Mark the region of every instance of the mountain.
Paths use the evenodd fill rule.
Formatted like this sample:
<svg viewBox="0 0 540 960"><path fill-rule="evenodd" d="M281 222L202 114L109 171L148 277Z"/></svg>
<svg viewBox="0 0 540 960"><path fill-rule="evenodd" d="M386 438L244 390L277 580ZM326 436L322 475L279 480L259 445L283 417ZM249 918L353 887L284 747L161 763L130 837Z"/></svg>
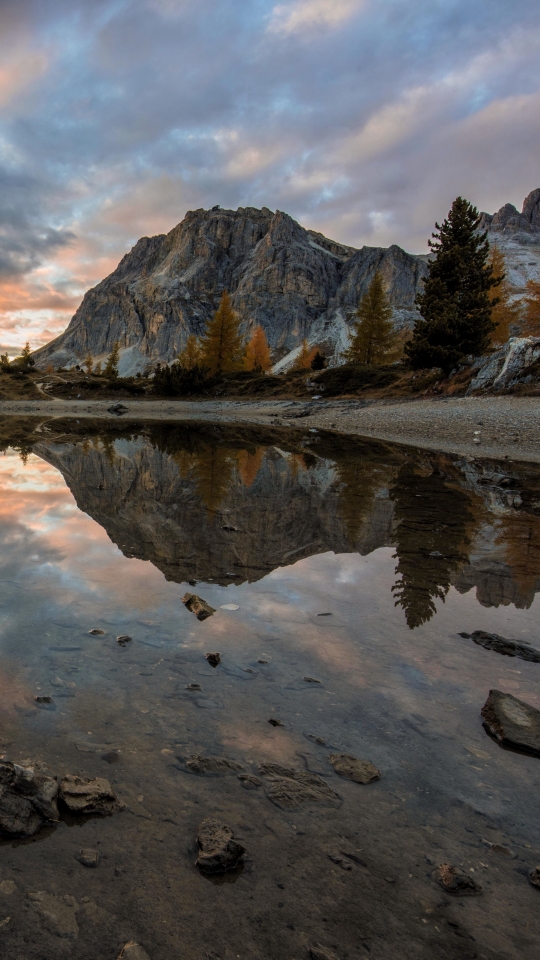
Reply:
<svg viewBox="0 0 540 960"><path fill-rule="evenodd" d="M414 300L426 270L426 257L410 255L398 247L353 249L300 226L286 213L242 207L235 211L216 208L188 212L183 221L168 234L139 240L111 275L87 293L65 332L34 354L37 366L73 366L90 351L96 360L104 359L118 340L121 349L120 374L135 373L158 361L171 362L182 348L189 333L201 334L216 309L223 290L229 291L246 333L255 325L262 324L276 357L284 356L306 336L332 353L346 345L348 321L377 269L383 273L398 323L410 322L415 315Z"/></svg>
<svg viewBox="0 0 540 960"><path fill-rule="evenodd" d="M337 243L312 230L305 229L284 212L246 207L235 211L218 209L190 211L169 234L141 238L109 277L88 291L65 332L33 355L38 367L76 365L89 351L97 361L106 358L117 340L120 345L120 374L137 373L158 362L170 363L176 358L190 333L200 335L217 307L222 292L228 289L246 335L257 323L263 326L276 359L275 371L288 369L304 336L336 360L347 344L351 319L376 270L382 272L393 308L395 326L412 325L416 314L414 302L426 274L428 255L411 255L397 246L356 248ZM517 298L524 295L527 279L540 277L540 188L526 197L521 214L509 203L493 215L482 214L482 228L488 230L490 241L498 243L506 257L509 280Z"/></svg>

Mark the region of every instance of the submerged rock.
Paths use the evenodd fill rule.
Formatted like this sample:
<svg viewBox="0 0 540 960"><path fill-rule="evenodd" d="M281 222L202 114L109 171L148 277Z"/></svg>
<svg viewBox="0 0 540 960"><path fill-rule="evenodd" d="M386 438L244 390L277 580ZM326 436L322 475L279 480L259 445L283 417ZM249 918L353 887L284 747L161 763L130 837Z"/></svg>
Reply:
<svg viewBox="0 0 540 960"><path fill-rule="evenodd" d="M273 718L269 718L267 722L273 726L276 727L280 726L284 726L284 722L279 719L275 718L271 717Z"/></svg>
<svg viewBox="0 0 540 960"><path fill-rule="evenodd" d="M236 761L231 759L218 757L197 755L191 755L186 758L186 768L193 773L218 776L221 776L232 773L236 773L243 770L242 765Z"/></svg>
<svg viewBox="0 0 540 960"><path fill-rule="evenodd" d="M95 636L99 636L104 635L105 631L99 628L94 628L89 631L89 635Z"/></svg>
<svg viewBox="0 0 540 960"><path fill-rule="evenodd" d="M477 895L481 893L483 888L470 875L447 863L442 863L434 873L435 878L440 885L449 893L455 896L466 896Z"/></svg>
<svg viewBox="0 0 540 960"><path fill-rule="evenodd" d="M221 661L221 656L219 652L210 652L205 655L206 659L211 666L215 668Z"/></svg>
<svg viewBox="0 0 540 960"><path fill-rule="evenodd" d="M267 797L277 806L283 809L295 809L304 804L311 804L316 803L335 807L341 805L343 799L329 785L316 774L304 771L298 771L272 763L266 763L259 766L259 772L265 779L264 787Z"/></svg>
<svg viewBox="0 0 540 960"><path fill-rule="evenodd" d="M489 633L478 629L471 634L464 632L458 633L462 638L471 639L476 644L505 656L514 657L531 662L540 663L540 652L531 647L526 641L517 641L505 638L496 634Z"/></svg>
<svg viewBox="0 0 540 960"><path fill-rule="evenodd" d="M202 686L198 683L191 683L187 685L185 689L189 691L190 692L198 692L202 691Z"/></svg>
<svg viewBox="0 0 540 960"><path fill-rule="evenodd" d="M28 760L18 764L8 761L0 761L0 831L15 836L33 836L46 821L57 821L59 817L57 804L58 786L56 779L48 775L44 766Z"/></svg>
<svg viewBox="0 0 540 960"><path fill-rule="evenodd" d="M208 817L200 823L197 840L199 853L196 864L203 873L224 873L238 866L245 852L245 848L233 838L233 832L229 826L214 818Z"/></svg>
<svg viewBox="0 0 540 960"><path fill-rule="evenodd" d="M250 790L257 789L262 785L262 781L257 777L252 775L246 774L240 774L238 778L242 786L246 789Z"/></svg>
<svg viewBox="0 0 540 960"><path fill-rule="evenodd" d="M98 864L99 860L99 852L86 848L80 850L78 856L77 854L77 859L83 866L91 868L96 868Z"/></svg>
<svg viewBox="0 0 540 960"><path fill-rule="evenodd" d="M511 695L497 690L491 690L487 700L481 711L485 726L496 738L501 744L524 750L540 757L540 711Z"/></svg>
<svg viewBox="0 0 540 960"><path fill-rule="evenodd" d="M540 889L540 866L530 871L529 876L529 882L534 886Z"/></svg>
<svg viewBox="0 0 540 960"><path fill-rule="evenodd" d="M72 775L68 775L61 780L58 794L59 798L68 808L71 812L79 814L92 814L102 816L108 816L117 811L124 809L124 805L119 802L108 780L101 778L87 779Z"/></svg>
<svg viewBox="0 0 540 960"><path fill-rule="evenodd" d="M205 600L194 594L187 593L182 597L182 601L190 612L194 613L198 620L203 621L212 615L216 611Z"/></svg>
<svg viewBox="0 0 540 960"><path fill-rule="evenodd" d="M141 946L134 941L131 941L124 945L121 952L116 960L150 960L149 956Z"/></svg>
<svg viewBox="0 0 540 960"><path fill-rule="evenodd" d="M76 916L79 908L76 900L70 895L58 897L43 891L29 893L28 898L40 915L47 930L63 939L76 940L79 932Z"/></svg>
<svg viewBox="0 0 540 960"><path fill-rule="evenodd" d="M122 635L117 637L117 643L121 646L125 647L128 643L132 642L132 637L128 635Z"/></svg>
<svg viewBox="0 0 540 960"><path fill-rule="evenodd" d="M351 755L343 753L329 755L328 759L338 774L357 783L366 784L373 782L381 778L381 774L374 764L369 761L361 760Z"/></svg>

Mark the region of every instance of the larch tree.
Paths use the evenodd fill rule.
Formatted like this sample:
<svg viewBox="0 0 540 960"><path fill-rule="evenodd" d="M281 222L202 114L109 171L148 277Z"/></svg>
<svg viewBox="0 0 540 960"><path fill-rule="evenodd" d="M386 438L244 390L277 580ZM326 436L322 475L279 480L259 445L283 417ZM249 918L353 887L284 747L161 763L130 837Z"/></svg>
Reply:
<svg viewBox="0 0 540 960"><path fill-rule="evenodd" d="M519 322L521 311L520 303L512 302L505 272L505 258L497 244L492 244L489 262L492 268L494 276L497 282L492 286L493 304L491 319L495 326L491 335L492 344L501 345L506 343L511 334L513 326Z"/></svg>
<svg viewBox="0 0 540 960"><path fill-rule="evenodd" d="M524 300L525 309L524 318L524 323L522 332L526 335L540 336L540 282L530 279L527 284L528 295Z"/></svg>
<svg viewBox="0 0 540 960"><path fill-rule="evenodd" d="M227 372L231 372L241 369L243 361L243 341L239 327L239 320L232 306L228 292L224 291L218 309L208 324L204 335L201 340L201 364L208 369L211 375Z"/></svg>
<svg viewBox="0 0 540 960"><path fill-rule="evenodd" d="M192 370L201 363L201 348L198 339L194 334L190 334L187 339L185 346L178 356L178 362L183 369L188 370Z"/></svg>
<svg viewBox="0 0 540 960"><path fill-rule="evenodd" d="M266 373L270 368L272 364L270 350L266 336L262 326L256 326L250 339L247 343L244 360L244 366L248 370L260 373Z"/></svg>
<svg viewBox="0 0 540 960"><path fill-rule="evenodd" d="M104 376L112 378L118 378L119 349L119 343L117 340L113 346L111 353L108 358L103 371Z"/></svg>
<svg viewBox="0 0 540 960"><path fill-rule="evenodd" d="M379 365L389 360L396 344L396 334L392 321L392 309L385 289L381 271L376 271L366 293L362 298L356 312L356 320L350 346L344 356L347 362Z"/></svg>
<svg viewBox="0 0 540 960"><path fill-rule="evenodd" d="M429 264L423 292L416 297L416 304L421 315L415 324L412 338L404 349L412 368L440 367L447 374L467 355L479 356L486 351L495 325L491 315L497 301L491 294L492 288L500 281L489 262L489 245L486 232L479 233L480 217L477 208L459 196L454 202L448 216L441 225L437 224L429 244L434 255Z"/></svg>
<svg viewBox="0 0 540 960"><path fill-rule="evenodd" d="M91 374L93 369L94 363L93 356L89 350L82 364L88 374Z"/></svg>
<svg viewBox="0 0 540 960"><path fill-rule="evenodd" d="M311 367L311 363L314 353L314 348L310 348L308 344L307 338L303 338L300 350L297 356L292 367L293 370L309 370Z"/></svg>

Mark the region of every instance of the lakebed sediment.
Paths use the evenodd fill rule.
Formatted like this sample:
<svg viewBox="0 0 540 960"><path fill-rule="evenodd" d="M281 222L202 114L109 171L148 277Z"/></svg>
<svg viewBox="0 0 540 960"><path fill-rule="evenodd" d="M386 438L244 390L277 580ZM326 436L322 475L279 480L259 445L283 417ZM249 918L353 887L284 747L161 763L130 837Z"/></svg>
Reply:
<svg viewBox="0 0 540 960"><path fill-rule="evenodd" d="M538 398L488 396L438 399L367 401L359 399L326 400L322 399L261 401L215 400L123 400L122 420L151 421L208 421L228 423L239 422L300 427L317 430L332 430L348 435L362 436L460 455L491 458L501 458L540 463L540 402ZM111 411L114 401L71 401L54 400L1 402L0 415L9 416L118 420L119 414Z"/></svg>

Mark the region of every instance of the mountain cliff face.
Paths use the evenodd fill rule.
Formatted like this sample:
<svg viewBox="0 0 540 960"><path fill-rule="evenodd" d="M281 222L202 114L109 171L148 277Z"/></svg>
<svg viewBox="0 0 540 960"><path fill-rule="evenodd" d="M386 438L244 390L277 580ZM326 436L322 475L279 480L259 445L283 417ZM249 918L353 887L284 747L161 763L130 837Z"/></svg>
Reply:
<svg viewBox="0 0 540 960"><path fill-rule="evenodd" d="M414 300L426 271L426 258L410 255L395 245L387 249L366 247L359 250L336 243L313 231L306 230L283 212L240 207L237 211L216 209L191 211L169 234L140 240L111 275L87 293L64 334L34 354L38 367L75 365L90 351L95 359L104 359L118 340L121 350L120 373L139 372L150 363L174 361L190 333L201 334L208 319L213 315L223 291L228 290L247 334L254 325L261 324L277 357L285 355L305 338L327 344L331 354L339 341L347 342L347 322L377 269L383 272L398 323L414 317Z"/></svg>
<svg viewBox="0 0 540 960"><path fill-rule="evenodd" d="M229 291L246 335L257 324L262 325L275 355L277 372L289 367L303 338L322 347L329 357L336 359L347 346L351 319L376 270L382 271L394 311L396 326L411 325L416 315L414 303L426 274L428 257L411 255L395 245L387 248L345 246L304 228L285 213L247 207L236 210L193 210L168 234L139 240L111 275L87 293L65 332L33 355L38 367L76 365L89 351L97 361L106 358L117 340L121 350L120 374L136 373L159 361L169 363L176 358L190 333L200 335L217 307L223 290ZM482 224L492 242L497 242L505 254L510 283L517 297L524 295L527 279L540 277L540 188L526 197L521 214L509 203L494 215L482 214Z"/></svg>

